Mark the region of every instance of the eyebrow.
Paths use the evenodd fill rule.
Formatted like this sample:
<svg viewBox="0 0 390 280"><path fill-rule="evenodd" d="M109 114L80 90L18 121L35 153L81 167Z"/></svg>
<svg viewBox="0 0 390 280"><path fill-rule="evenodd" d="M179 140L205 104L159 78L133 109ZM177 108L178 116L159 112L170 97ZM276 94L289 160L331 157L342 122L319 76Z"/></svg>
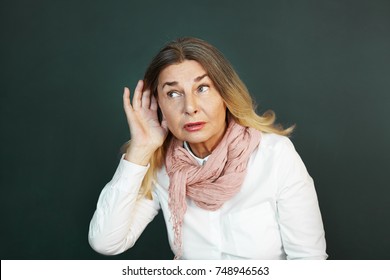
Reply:
<svg viewBox="0 0 390 280"><path fill-rule="evenodd" d="M170 82L165 82L162 86L162 90L166 85L170 86L174 86L178 84L178 82L177 81L174 81ZM194 81L194 82L198 82L200 81L207 76L209 75L206 73L202 75L195 78Z"/></svg>

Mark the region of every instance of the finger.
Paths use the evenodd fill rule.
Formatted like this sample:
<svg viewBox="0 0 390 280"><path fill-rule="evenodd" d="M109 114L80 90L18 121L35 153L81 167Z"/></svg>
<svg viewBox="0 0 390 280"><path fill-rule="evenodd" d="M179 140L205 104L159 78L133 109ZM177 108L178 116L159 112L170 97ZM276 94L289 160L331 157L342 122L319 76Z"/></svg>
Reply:
<svg viewBox="0 0 390 280"><path fill-rule="evenodd" d="M147 89L143 92L142 97L142 101L141 99L142 105L142 107L148 109L150 108L151 101L150 94L151 96L151 92L150 89Z"/></svg>
<svg viewBox="0 0 390 280"><path fill-rule="evenodd" d="M165 131L167 134L168 130L168 125L165 117L163 114L162 123L161 121L161 126Z"/></svg>
<svg viewBox="0 0 390 280"><path fill-rule="evenodd" d="M139 80L136 87L134 92L132 105L134 109L138 109L140 108L142 103L141 100L142 96L143 82L142 80Z"/></svg>
<svg viewBox="0 0 390 280"><path fill-rule="evenodd" d="M152 95L151 100L150 109L154 111L157 111L158 107L158 104L156 99L154 95Z"/></svg>
<svg viewBox="0 0 390 280"><path fill-rule="evenodd" d="M133 108L132 107L130 103L130 90L126 87L124 88L123 99L123 106L126 113L130 111L132 111Z"/></svg>

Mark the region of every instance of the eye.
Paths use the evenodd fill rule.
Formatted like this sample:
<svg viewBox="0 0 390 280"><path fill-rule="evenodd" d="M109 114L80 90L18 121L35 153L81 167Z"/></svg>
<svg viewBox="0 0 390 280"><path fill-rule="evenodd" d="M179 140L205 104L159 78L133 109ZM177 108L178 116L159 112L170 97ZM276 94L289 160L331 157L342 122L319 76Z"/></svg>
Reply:
<svg viewBox="0 0 390 280"><path fill-rule="evenodd" d="M199 93L203 93L207 91L208 91L209 87L210 86L204 85L202 85L198 87L198 91Z"/></svg>
<svg viewBox="0 0 390 280"><path fill-rule="evenodd" d="M173 98L180 97L181 95L182 94L176 91L170 91L167 93L168 97Z"/></svg>

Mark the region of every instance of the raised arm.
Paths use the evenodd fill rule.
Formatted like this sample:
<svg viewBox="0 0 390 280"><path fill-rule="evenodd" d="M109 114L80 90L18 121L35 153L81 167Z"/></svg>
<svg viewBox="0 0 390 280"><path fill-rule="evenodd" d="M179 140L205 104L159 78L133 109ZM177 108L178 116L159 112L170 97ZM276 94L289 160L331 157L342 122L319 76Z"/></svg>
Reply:
<svg viewBox="0 0 390 280"><path fill-rule="evenodd" d="M122 158L113 178L102 191L98 200L97 207L90 224L88 239L92 248L100 253L109 255L118 254L132 247L147 225L152 220L159 210L159 203L154 199L148 199L138 194L144 177L149 167L149 162L153 154L163 143L168 132L165 120L160 123L157 116L158 105L155 98L148 89L144 89L144 81L139 81L135 89L131 105L130 98L130 92L128 88L124 88L123 99L123 104L130 130L131 140L125 154Z"/></svg>
<svg viewBox="0 0 390 280"><path fill-rule="evenodd" d="M100 194L96 209L90 224L88 237L91 247L96 251L102 254L109 255L113 255L121 253L132 247L148 224L153 220L159 209L159 205L156 200L152 200L139 196L139 189L143 178L148 168L128 162L122 158L112 179L104 188Z"/></svg>

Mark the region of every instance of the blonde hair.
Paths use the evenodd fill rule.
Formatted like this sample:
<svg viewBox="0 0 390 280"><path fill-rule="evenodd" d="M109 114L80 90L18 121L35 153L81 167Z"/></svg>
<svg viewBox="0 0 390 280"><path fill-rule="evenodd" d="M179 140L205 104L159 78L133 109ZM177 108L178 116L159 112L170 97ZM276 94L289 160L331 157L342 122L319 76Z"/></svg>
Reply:
<svg viewBox="0 0 390 280"><path fill-rule="evenodd" d="M227 108L227 113L231 117L239 124L246 127L252 127L260 131L267 133L275 133L281 135L288 136L292 133L294 126L284 129L281 125L275 124L276 117L274 112L270 110L265 112L263 115L258 115L255 111L255 105L248 90L235 71L230 63L222 54L218 49L206 42L196 38L187 37L185 38L180 38L169 43L159 51L150 64L145 73L144 78L145 87L150 88L153 94L157 97L157 92L158 78L161 71L170 65L179 63L185 60L194 60L201 64L219 92L225 103ZM170 132L164 143L154 154L151 160L149 169L143 180L140 194L145 196L151 198L152 185L158 170L161 168L164 162L166 150L172 136ZM124 146L125 150L129 143Z"/></svg>

